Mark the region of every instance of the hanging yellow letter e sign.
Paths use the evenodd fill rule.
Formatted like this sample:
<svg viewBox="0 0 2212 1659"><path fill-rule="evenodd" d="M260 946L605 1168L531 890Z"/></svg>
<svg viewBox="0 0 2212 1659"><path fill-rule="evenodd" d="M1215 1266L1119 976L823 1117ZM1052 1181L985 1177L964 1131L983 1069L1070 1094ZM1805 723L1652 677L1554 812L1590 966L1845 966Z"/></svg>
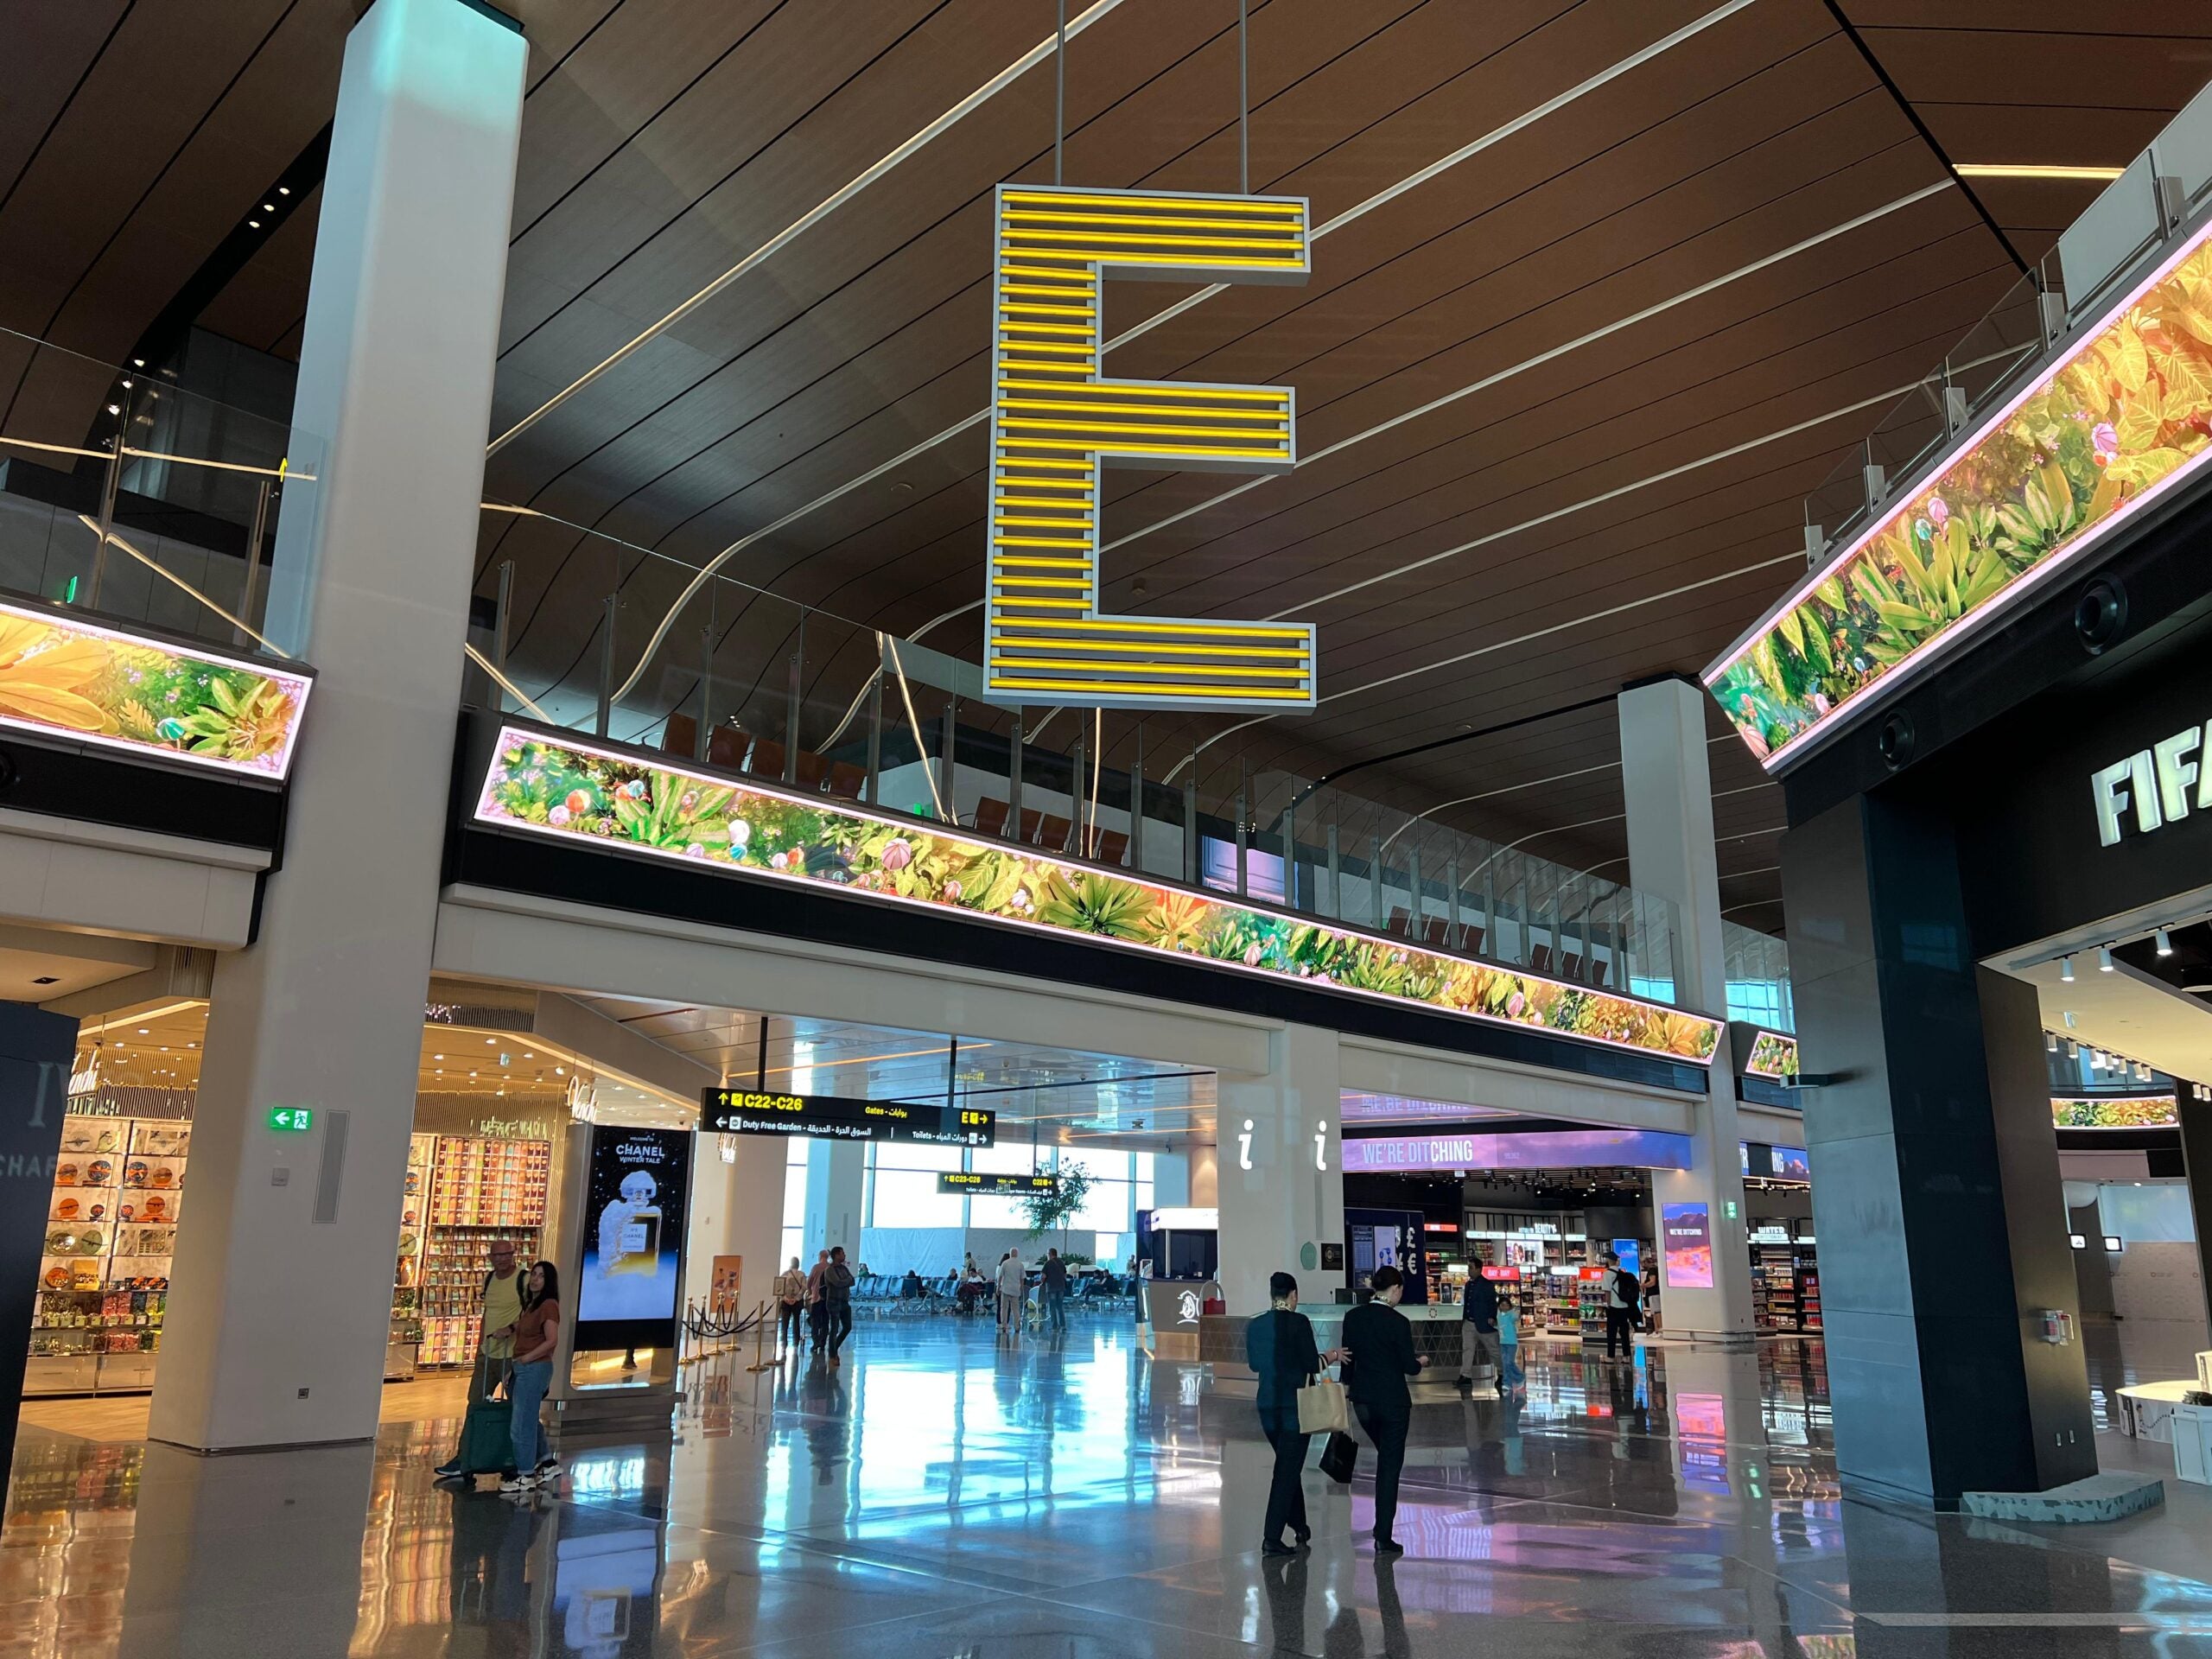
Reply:
<svg viewBox="0 0 2212 1659"><path fill-rule="evenodd" d="M1148 709L1306 710L1315 704L1316 639L1311 625L1111 615L1100 609L1100 474L1106 460L1164 470L1289 471L1295 461L1293 388L1116 379L1101 374L1103 276L1189 281L1303 283L1310 270L1307 203L1302 199L1001 185L996 198L991 513L986 647L988 690L995 702Z"/></svg>

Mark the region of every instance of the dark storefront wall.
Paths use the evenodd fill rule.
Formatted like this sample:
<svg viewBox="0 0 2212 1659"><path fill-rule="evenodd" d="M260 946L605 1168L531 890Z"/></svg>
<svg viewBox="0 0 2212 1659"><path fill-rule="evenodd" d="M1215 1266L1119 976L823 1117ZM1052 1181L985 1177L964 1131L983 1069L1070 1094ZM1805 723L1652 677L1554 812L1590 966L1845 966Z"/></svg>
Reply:
<svg viewBox="0 0 2212 1659"><path fill-rule="evenodd" d="M2096 1471L2082 1351L2041 1340L2040 1309L2077 1310L2034 988L1978 964L2052 937L2073 936L2212 884L2212 810L2101 846L2091 782L2096 771L2212 716L2212 565L2202 558L2212 508L2196 501L2144 525L2094 573L2085 571L1787 779L1791 827L1781 846L1796 1005L1805 1070L1840 1078L1806 1095L1840 1452L1845 1478L1949 1507L1965 1490L2039 1490ZM2129 620L2101 652L2087 649L2075 619L2090 583L2101 579L2124 593ZM1878 747L1885 726L1910 754L1893 769Z"/></svg>

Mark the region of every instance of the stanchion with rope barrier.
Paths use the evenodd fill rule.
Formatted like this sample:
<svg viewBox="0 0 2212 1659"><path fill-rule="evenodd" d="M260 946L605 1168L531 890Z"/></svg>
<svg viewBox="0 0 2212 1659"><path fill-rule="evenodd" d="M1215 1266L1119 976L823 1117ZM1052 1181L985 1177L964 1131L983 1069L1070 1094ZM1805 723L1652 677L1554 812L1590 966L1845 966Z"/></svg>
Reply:
<svg viewBox="0 0 2212 1659"><path fill-rule="evenodd" d="M690 1351L679 1357L679 1365L694 1363L729 1352L747 1331L765 1332L768 1320L767 1302L757 1303L750 1313L732 1317L728 1308L702 1304L695 1298L687 1302L682 1329Z"/></svg>

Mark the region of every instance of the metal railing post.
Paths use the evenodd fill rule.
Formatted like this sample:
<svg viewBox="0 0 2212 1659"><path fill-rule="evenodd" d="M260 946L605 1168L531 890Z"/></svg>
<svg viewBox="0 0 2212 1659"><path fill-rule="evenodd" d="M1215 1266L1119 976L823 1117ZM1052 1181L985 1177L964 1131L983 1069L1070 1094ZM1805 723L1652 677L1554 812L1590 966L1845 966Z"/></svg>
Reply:
<svg viewBox="0 0 2212 1659"><path fill-rule="evenodd" d="M246 563L238 613L244 622L251 626L259 586L261 546L266 530L268 511L271 498L271 481L265 478L257 480L257 499L246 545ZM499 640L504 646L506 590L503 576ZM234 644L245 647L251 636L243 627L234 632ZM504 670L504 649L499 664Z"/></svg>
<svg viewBox="0 0 2212 1659"><path fill-rule="evenodd" d="M609 734L615 671L616 639L615 635L620 600L619 593L609 593L605 601L600 679L595 721L595 734L603 739Z"/></svg>
<svg viewBox="0 0 2212 1659"><path fill-rule="evenodd" d="M1200 855L1200 836L1197 786L1194 763L1192 778L1185 785L1183 865L1185 882L1194 887L1199 884Z"/></svg>
<svg viewBox="0 0 2212 1659"><path fill-rule="evenodd" d="M1248 867L1249 845L1249 761L1240 757L1239 783L1235 803L1235 817L1236 891L1239 898L1249 897Z"/></svg>
<svg viewBox="0 0 2212 1659"><path fill-rule="evenodd" d="M803 693L807 610L801 608L797 645L790 662L785 730L783 780L787 785L796 784L800 730L800 707Z"/></svg>
<svg viewBox="0 0 2212 1659"><path fill-rule="evenodd" d="M119 491L119 480L130 426L133 391L127 385L119 394L118 425L102 486L93 564L86 590L86 607L96 609L99 603L116 504Z"/></svg>

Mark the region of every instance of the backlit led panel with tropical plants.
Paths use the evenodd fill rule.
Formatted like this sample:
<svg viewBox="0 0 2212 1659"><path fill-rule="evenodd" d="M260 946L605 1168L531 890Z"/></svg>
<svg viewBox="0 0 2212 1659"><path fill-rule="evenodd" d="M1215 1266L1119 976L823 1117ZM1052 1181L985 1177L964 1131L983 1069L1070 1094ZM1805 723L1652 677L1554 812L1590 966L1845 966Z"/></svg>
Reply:
<svg viewBox="0 0 2212 1659"><path fill-rule="evenodd" d="M653 757L582 744L567 736L511 725L502 728L474 815L480 823L788 881L826 885L879 901L958 911L976 918L1141 951L1198 959L1231 971L1296 980L1313 986L1702 1065L1711 1063L1719 1023L1694 1013L1447 955L1205 893L1160 886L1008 843L875 816L836 801L786 794L700 772L667 769Z"/></svg>
<svg viewBox="0 0 2212 1659"><path fill-rule="evenodd" d="M2212 455L2212 226L2169 258L2046 372L1999 409L1929 480L1807 581L1705 675L1706 683L1752 752L1771 770L1805 751L1812 738L2010 607L2150 499L2177 486Z"/></svg>
<svg viewBox="0 0 2212 1659"><path fill-rule="evenodd" d="M67 613L0 602L0 725L239 774L279 779L287 775L312 679L261 663L92 624Z"/></svg>
<svg viewBox="0 0 2212 1659"><path fill-rule="evenodd" d="M2177 1099L2172 1094L2126 1097L2052 1097L2052 1110L2056 1127L2068 1128L2127 1128L2175 1126L2178 1122Z"/></svg>
<svg viewBox="0 0 2212 1659"><path fill-rule="evenodd" d="M1799 1075L1798 1046L1791 1036L1763 1029L1758 1032L1744 1068L1745 1073L1777 1081L1794 1079Z"/></svg>

